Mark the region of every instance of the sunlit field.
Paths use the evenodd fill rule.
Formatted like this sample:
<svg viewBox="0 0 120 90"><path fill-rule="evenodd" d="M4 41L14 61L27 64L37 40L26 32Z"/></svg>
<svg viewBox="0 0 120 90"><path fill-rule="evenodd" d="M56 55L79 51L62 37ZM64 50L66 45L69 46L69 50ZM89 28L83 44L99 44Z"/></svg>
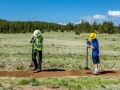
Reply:
<svg viewBox="0 0 120 90"><path fill-rule="evenodd" d="M49 69L53 69L74 70L83 70L86 66L86 38L88 38L89 34L90 33L86 34L82 33L79 35L75 35L74 32L69 32L71 33L65 32L46 32L42 34L44 39L43 44L43 58L42 69L44 70ZM31 50L32 46L29 42L30 36L31 38L32 33L23 34L21 33L19 34L0 34L0 70L7 70L11 71L20 70L32 70L29 66L31 62ZM62 78L52 77L54 78L38 79L35 83L41 82L46 80L46 82L44 83L39 83L39 85L55 85L64 86L68 88L70 90L97 90L110 90L114 89L114 87L118 90L119 86L119 81L120 81L119 77L115 79L104 78L92 77L78 77L74 78L66 77ZM100 61L99 70L113 70L120 69L120 34L97 34L97 38L99 42L100 56ZM88 52L88 67L93 70L93 65L91 57L91 49L89 49ZM6 80L5 78L6 82L8 80L9 83L7 88L11 88L12 86L19 85L23 85L25 84L20 84L21 81L17 80L19 83L15 84L13 80L8 79ZM0 79L0 81L5 83L4 79ZM28 79L24 79L23 81L31 81ZM0 86L4 87L3 83L1 83ZM0 89L1 90L8 90L8 89L4 88L6 89ZM30 83L26 83L29 84L30 86Z"/></svg>
<svg viewBox="0 0 120 90"><path fill-rule="evenodd" d="M75 69L76 70L82 69L85 67L86 59L86 38L88 38L89 34L85 34L75 35L72 31L71 33L63 32L65 33L57 32L46 32L42 34L44 38L44 43L43 41L44 46L43 51L43 60L42 69L50 69L55 68L60 69L71 70ZM30 69L29 66L31 62L31 49L32 45L29 42L30 37L32 34L28 33L30 34L0 34L0 65L3 66L2 70L26 70ZM119 62L120 56L120 39L119 41L120 35L116 34L112 35L114 34L108 35L110 34L97 34L97 37L99 41L100 57L101 63L99 69L120 69L120 64L119 66L120 60ZM91 49L89 49L88 52L89 57L88 55L89 68L93 69L93 66L91 58Z"/></svg>

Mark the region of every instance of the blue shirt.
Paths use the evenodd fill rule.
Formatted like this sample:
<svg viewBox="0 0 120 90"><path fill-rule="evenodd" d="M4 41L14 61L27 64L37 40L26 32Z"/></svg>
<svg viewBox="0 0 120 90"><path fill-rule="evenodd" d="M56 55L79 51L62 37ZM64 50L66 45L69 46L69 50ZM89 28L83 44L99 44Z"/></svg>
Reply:
<svg viewBox="0 0 120 90"><path fill-rule="evenodd" d="M94 56L98 56L99 54L99 43L97 39L96 38L93 40L91 40L91 43L94 48L92 50L92 55Z"/></svg>

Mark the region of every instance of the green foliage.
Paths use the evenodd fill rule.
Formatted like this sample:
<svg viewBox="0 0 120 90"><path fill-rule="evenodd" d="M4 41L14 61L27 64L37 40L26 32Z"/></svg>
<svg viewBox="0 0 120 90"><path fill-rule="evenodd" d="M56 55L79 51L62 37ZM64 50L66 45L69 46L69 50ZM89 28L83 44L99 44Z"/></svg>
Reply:
<svg viewBox="0 0 120 90"><path fill-rule="evenodd" d="M39 81L35 78L30 78L29 81L29 85L34 86L38 86L39 85Z"/></svg>
<svg viewBox="0 0 120 90"><path fill-rule="evenodd" d="M94 77L68 77L60 78L55 77L51 78L46 78L40 81L43 82L39 84L42 85L44 85L45 83L46 86L57 87L61 86L66 87L70 90L81 90L79 89L84 90L93 90L105 89L110 90L108 89L112 89L115 87L113 86L112 88L112 85L116 85L116 88L119 88L119 81L116 79L110 78L106 78L102 77L104 78ZM98 88L99 86L99 89Z"/></svg>
<svg viewBox="0 0 120 90"><path fill-rule="evenodd" d="M113 22L106 22L106 21L102 23L102 25L103 33L114 34L115 33L114 30L114 26Z"/></svg>
<svg viewBox="0 0 120 90"><path fill-rule="evenodd" d="M112 90L114 89L119 90L120 86L120 77L113 78L109 77L111 78L107 77L92 77L88 76L87 78L87 76L83 77L84 76L80 76L76 77L60 77L62 78L56 77L40 78L31 78L33 77L29 78L6 78L2 79L2 78L0 79L1 83L0 90L12 90L12 88L16 86L25 85L37 86L41 85L39 86L45 85L43 86L49 87L55 89L55 88L64 87L68 88L68 90Z"/></svg>
<svg viewBox="0 0 120 90"><path fill-rule="evenodd" d="M77 35L80 35L80 30L75 30L75 34Z"/></svg>
<svg viewBox="0 0 120 90"><path fill-rule="evenodd" d="M20 85L28 85L29 84L29 80L27 79L23 79L17 84Z"/></svg>
<svg viewBox="0 0 120 90"><path fill-rule="evenodd" d="M28 79L23 79L18 82L18 85L25 85L38 86L39 85L39 81L37 80L35 79L37 78L30 78Z"/></svg>
<svg viewBox="0 0 120 90"><path fill-rule="evenodd" d="M82 22L78 24L75 24L70 22L65 25L54 23L36 21L9 21L0 19L0 33L5 33L3 34L8 33L30 33L34 31L36 29L40 29L43 34L45 30L48 32L53 31L57 32L59 31L63 32L65 31L70 32L75 30L75 34L78 35L79 35L81 31L81 33L85 33L96 32L97 30L97 33L106 33L111 34L116 33L120 33L120 25L118 26L114 26L114 24L111 20L111 22L106 22L108 21L103 22L102 25L98 23L96 23L96 21L91 24L88 22L86 22L82 20Z"/></svg>
<svg viewBox="0 0 120 90"><path fill-rule="evenodd" d="M19 70L23 70L24 69L24 65L21 63L17 63L19 64L14 65L14 69Z"/></svg>
<svg viewBox="0 0 120 90"><path fill-rule="evenodd" d="M2 84L0 82L0 87L2 87Z"/></svg>

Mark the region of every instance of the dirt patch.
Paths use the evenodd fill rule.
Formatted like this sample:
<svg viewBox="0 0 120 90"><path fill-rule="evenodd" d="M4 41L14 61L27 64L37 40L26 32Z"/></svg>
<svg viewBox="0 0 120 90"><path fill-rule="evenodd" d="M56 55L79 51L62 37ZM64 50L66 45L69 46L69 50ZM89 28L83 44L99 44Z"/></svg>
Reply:
<svg viewBox="0 0 120 90"><path fill-rule="evenodd" d="M34 86L26 85L22 85L20 86L15 87L11 90L67 90L69 89L63 87L59 87L55 86L57 87L52 87L40 86Z"/></svg>
<svg viewBox="0 0 120 90"><path fill-rule="evenodd" d="M39 78L52 77L56 76L57 77L72 76L99 76L114 77L118 77L120 74L120 70L104 70L98 71L101 73L98 75L93 75L92 72L94 71L90 70L67 70L69 71L61 70L44 70L40 72L34 71L0 71L0 77L17 77L15 78L24 77L32 77Z"/></svg>
<svg viewBox="0 0 120 90"><path fill-rule="evenodd" d="M100 77L98 76L109 77L118 77L120 74L120 70L106 70L98 71L101 73L98 75L93 75L92 72L94 71L90 70L67 70L69 71L61 70L57 70L53 69L55 70L44 70L38 73L37 71L0 71L0 77L13 77L17 78L24 77L29 77L42 78L49 77L53 77L57 76L58 77L73 76L95 76ZM67 88L56 86L52 87L51 85L51 87L43 86L33 86L27 85L23 85L21 86L17 86L12 89L15 90L68 90Z"/></svg>

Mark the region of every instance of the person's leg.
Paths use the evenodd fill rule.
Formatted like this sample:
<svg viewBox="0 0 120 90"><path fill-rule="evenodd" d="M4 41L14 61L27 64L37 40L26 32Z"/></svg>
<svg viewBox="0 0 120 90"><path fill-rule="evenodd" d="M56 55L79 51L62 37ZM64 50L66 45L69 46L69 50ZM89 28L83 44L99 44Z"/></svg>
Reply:
<svg viewBox="0 0 120 90"><path fill-rule="evenodd" d="M99 58L99 56L92 56L93 61L94 65L94 70L93 74L98 74L98 64L100 63Z"/></svg>
<svg viewBox="0 0 120 90"><path fill-rule="evenodd" d="M34 69L38 69L38 66L36 58L37 54L36 51L33 51L32 55L32 59L35 67Z"/></svg>
<svg viewBox="0 0 120 90"><path fill-rule="evenodd" d="M98 64L94 64L94 70L97 71L98 71Z"/></svg>
<svg viewBox="0 0 120 90"><path fill-rule="evenodd" d="M38 51L38 71L41 71L42 61L42 51Z"/></svg>

